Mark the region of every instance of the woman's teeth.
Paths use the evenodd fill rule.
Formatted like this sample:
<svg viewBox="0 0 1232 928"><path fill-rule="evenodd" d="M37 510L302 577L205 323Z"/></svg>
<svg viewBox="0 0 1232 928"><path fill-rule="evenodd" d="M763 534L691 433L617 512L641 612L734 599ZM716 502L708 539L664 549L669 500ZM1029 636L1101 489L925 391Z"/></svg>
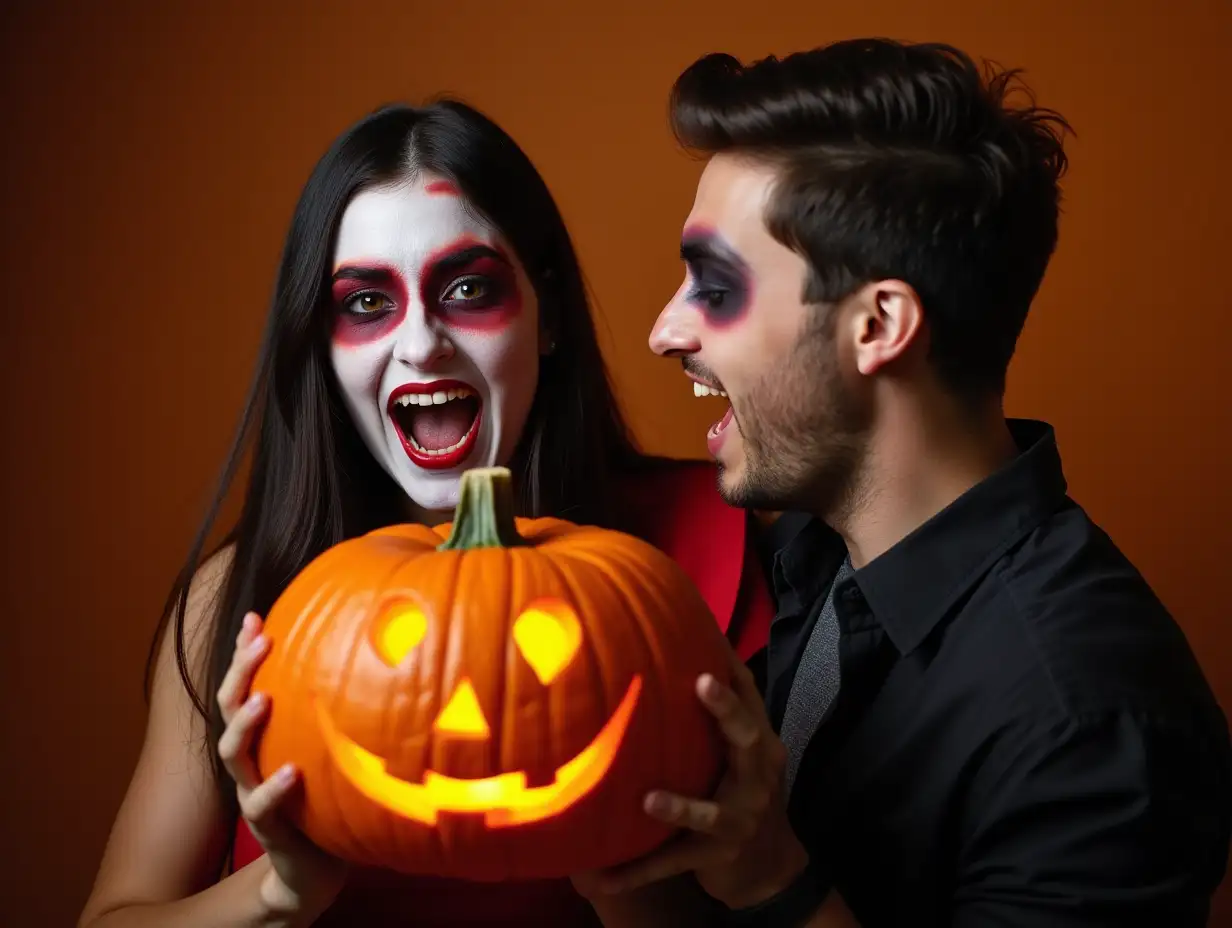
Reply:
<svg viewBox="0 0 1232 928"><path fill-rule="evenodd" d="M407 437L417 452L430 456L435 456L444 455L455 451L470 441L474 432L475 426L474 423L460 440L454 444L446 448L438 449L426 449L417 442L412 434L408 434Z"/></svg>
<svg viewBox="0 0 1232 928"><path fill-rule="evenodd" d="M460 388L430 393L404 393L396 398L395 403L400 406L419 405L439 405L456 399L468 397L474 395L474 391L464 388Z"/></svg>

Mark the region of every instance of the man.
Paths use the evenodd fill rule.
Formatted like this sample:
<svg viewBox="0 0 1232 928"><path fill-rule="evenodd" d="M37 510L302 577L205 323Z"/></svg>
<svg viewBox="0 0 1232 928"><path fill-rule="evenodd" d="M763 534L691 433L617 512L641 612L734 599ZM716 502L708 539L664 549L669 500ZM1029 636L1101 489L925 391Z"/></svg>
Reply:
<svg viewBox="0 0 1232 928"><path fill-rule="evenodd" d="M674 924L925 926L1199 926L1226 867L1232 811L1232 759L1227 724L1180 631L1140 575L1067 493L1053 430L1042 422L1005 420L1002 403L1007 367L1056 242L1065 124L1055 113L1010 101L1014 74L982 70L953 48L859 39L745 67L729 56L707 55L680 76L671 99L674 129L685 146L709 156L681 242L687 280L656 322L650 341L658 354L680 358L698 393L726 396L731 406L708 434L726 499L734 506L801 511L793 537L774 557L777 605L762 681L763 709L748 674L738 674L734 693L704 678L698 691L733 743L730 772L712 799L652 794L646 811L688 829L687 837L643 861L578 882L608 923L649 924L655 913L632 888L666 905L665 887L702 889L721 906L669 916Z"/></svg>

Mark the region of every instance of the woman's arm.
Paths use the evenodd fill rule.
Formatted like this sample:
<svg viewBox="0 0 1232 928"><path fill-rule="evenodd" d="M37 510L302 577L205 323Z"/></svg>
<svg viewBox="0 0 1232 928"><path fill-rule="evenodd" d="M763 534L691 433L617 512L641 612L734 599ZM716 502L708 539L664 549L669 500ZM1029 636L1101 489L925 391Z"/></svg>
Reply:
<svg viewBox="0 0 1232 928"><path fill-rule="evenodd" d="M205 723L195 711L176 667L174 634L166 632L157 657L144 742L129 787L116 818L91 894L79 920L79 928L191 928L279 926L289 928L296 923L274 911L261 897L264 878L270 867L266 856L217 883L230 839L209 759ZM229 571L231 555L229 548L203 565L190 587L185 613L187 657L199 687L203 689L206 651L218 596Z"/></svg>

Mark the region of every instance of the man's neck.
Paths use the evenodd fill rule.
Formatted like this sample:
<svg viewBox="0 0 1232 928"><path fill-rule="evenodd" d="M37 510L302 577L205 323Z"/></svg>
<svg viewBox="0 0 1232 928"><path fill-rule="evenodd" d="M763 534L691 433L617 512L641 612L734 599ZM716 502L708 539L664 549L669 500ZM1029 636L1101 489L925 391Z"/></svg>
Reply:
<svg viewBox="0 0 1232 928"><path fill-rule="evenodd" d="M880 556L950 504L1011 461L1018 451L998 401L975 413L957 410L950 404L913 404L909 401L896 404L878 423L860 479L844 511L827 515L827 521L844 537L854 567L859 568Z"/></svg>

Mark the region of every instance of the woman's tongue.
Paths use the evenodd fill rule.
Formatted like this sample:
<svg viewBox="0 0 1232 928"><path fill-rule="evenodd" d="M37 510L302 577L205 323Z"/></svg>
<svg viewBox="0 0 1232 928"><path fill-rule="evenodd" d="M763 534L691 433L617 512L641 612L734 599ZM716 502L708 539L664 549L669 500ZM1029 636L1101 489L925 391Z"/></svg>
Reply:
<svg viewBox="0 0 1232 928"><path fill-rule="evenodd" d="M411 436L421 448L431 451L438 451L452 447L462 440L472 425L477 410L472 403L461 401L451 401L443 404L416 408L412 415Z"/></svg>

